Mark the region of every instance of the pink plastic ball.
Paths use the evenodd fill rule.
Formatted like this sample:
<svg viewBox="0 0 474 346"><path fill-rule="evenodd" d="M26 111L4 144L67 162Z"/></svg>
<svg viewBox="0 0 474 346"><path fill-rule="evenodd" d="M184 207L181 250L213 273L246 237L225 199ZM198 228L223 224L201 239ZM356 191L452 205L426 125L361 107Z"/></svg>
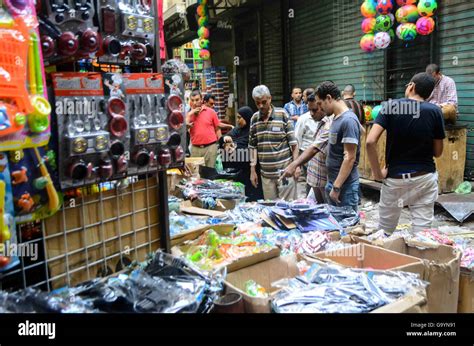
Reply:
<svg viewBox="0 0 474 346"><path fill-rule="evenodd" d="M366 52L372 52L375 50L374 35L372 34L367 34L363 36L360 41L360 48Z"/></svg>
<svg viewBox="0 0 474 346"><path fill-rule="evenodd" d="M362 21L361 25L362 31L367 34L369 33L373 33L375 29L376 19L374 18L366 18Z"/></svg>
<svg viewBox="0 0 474 346"><path fill-rule="evenodd" d="M203 50L200 50L199 55L201 59L205 60L209 60L210 58L210 54L209 50L205 49L201 49Z"/></svg>
<svg viewBox="0 0 474 346"><path fill-rule="evenodd" d="M434 31L435 27L435 21L430 17L422 17L417 20L416 25L416 29L419 35L428 35L432 33Z"/></svg>

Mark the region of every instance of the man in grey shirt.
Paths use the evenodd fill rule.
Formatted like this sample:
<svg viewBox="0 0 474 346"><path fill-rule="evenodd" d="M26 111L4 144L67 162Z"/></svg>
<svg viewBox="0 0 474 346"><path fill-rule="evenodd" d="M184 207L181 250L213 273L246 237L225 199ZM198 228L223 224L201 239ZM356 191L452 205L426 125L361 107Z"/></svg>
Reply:
<svg viewBox="0 0 474 346"><path fill-rule="evenodd" d="M317 99L326 114L334 114L334 119L330 129L329 137L328 152L326 163L328 171L328 182L326 186L327 199L330 204L340 206L349 206L357 211L359 199L359 183L358 164L360 153L360 124L356 115L347 106L341 98L341 93L336 84L327 81L320 84L316 91Z"/></svg>

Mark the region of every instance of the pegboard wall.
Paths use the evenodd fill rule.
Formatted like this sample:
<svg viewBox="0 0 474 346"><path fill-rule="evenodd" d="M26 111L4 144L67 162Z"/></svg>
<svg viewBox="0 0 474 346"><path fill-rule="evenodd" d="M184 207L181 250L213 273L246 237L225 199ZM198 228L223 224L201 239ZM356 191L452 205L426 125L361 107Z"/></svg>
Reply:
<svg viewBox="0 0 474 346"><path fill-rule="evenodd" d="M83 195L66 200L60 211L50 218L40 222L28 224L18 227L18 238L23 247L20 265L3 274L1 279L2 289L17 289L31 286L50 291L66 286L73 286L98 277L103 277L118 272L133 261L144 261L147 255L160 248L158 181L157 175L143 177L125 188L117 187L112 190Z"/></svg>

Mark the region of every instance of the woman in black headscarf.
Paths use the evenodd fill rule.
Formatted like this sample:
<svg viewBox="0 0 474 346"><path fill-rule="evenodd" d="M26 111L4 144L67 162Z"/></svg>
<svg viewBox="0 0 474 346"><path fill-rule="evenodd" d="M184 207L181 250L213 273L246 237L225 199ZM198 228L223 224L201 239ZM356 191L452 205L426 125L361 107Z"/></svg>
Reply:
<svg viewBox="0 0 474 346"><path fill-rule="evenodd" d="M219 143L221 148L225 150L225 154L222 160L225 168L236 168L240 170L240 173L237 180L245 185L247 200L250 201L255 201L263 198L263 193L261 188L262 184L259 181L258 188L254 188L251 184L250 179L250 152L248 148L249 142L250 121L254 113L250 107L245 106L239 109L237 113L237 127L235 128L225 136L221 137ZM259 172L259 168L257 165L257 172Z"/></svg>

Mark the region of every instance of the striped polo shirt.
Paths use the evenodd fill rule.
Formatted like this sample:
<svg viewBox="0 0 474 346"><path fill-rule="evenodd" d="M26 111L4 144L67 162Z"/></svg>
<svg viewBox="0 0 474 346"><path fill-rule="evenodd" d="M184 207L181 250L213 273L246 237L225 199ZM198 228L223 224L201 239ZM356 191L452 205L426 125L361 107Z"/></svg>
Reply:
<svg viewBox="0 0 474 346"><path fill-rule="evenodd" d="M272 106L272 112L267 121L263 121L259 111L252 116L250 128L249 148L257 149L259 164L260 162L262 176L272 179L279 178L279 171L284 169L293 161L291 146L298 144L294 135L293 121L290 121L288 113L282 108Z"/></svg>

